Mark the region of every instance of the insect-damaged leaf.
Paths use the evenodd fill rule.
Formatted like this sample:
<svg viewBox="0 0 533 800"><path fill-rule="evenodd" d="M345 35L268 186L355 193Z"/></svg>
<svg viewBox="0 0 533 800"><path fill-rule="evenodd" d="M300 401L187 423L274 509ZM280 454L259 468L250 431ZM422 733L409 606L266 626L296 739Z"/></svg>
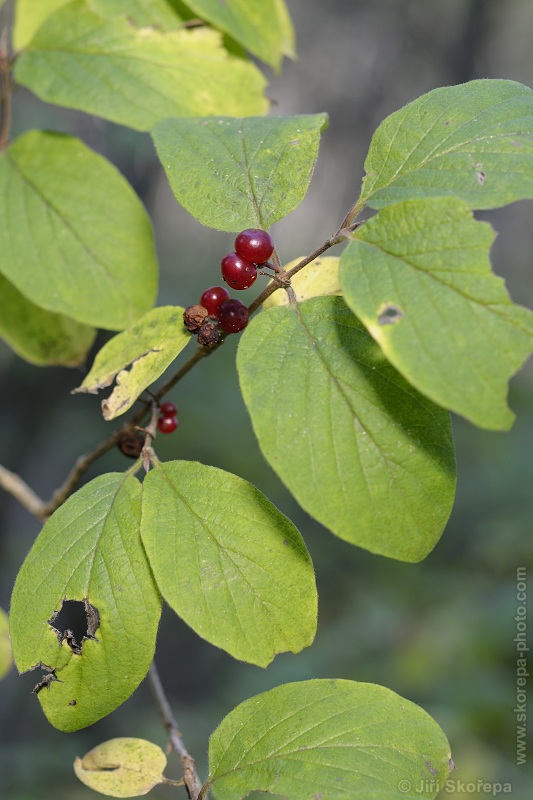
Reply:
<svg viewBox="0 0 533 800"><path fill-rule="evenodd" d="M502 206L520 199L533 197L533 90L519 83L505 80L477 80L461 85L434 89L385 119L374 134L365 164L367 175L364 180L360 202L378 208L409 199L437 196L459 196L473 209L486 209Z"/></svg>
<svg viewBox="0 0 533 800"><path fill-rule="evenodd" d="M82 758L75 758L74 771L79 779L93 790L105 795L124 798L144 795L157 785L165 780L162 774L167 762L166 756L159 746L142 739L127 737L121 737L106 741L91 750Z"/></svg>
<svg viewBox="0 0 533 800"><path fill-rule="evenodd" d="M379 344L390 362L420 391L437 403L464 416L481 427L492 429L509 429L514 418L506 402L509 379L533 350L533 314L526 308L513 304L506 291L503 280L492 274L488 251L495 236L490 224L476 221L465 203L457 198L432 198L401 203L383 209L356 232L341 260L341 281L346 301Z"/></svg>
<svg viewBox="0 0 533 800"><path fill-rule="evenodd" d="M183 308L174 306L166 306L152 309L127 330L122 332L106 343L96 356L93 366L81 385L74 392L96 393L116 380L116 385L110 396L102 402L103 415L106 420L111 420L127 411L143 391L160 376L189 342L190 334L183 325Z"/></svg>
<svg viewBox="0 0 533 800"><path fill-rule="evenodd" d="M449 773L450 748L444 734L436 722L422 709L382 686L343 680L312 680L283 685L245 701L228 714L211 736L209 748L210 775L208 783L215 800L242 800L253 790L292 800L346 799L413 800L432 800L440 791Z"/></svg>
<svg viewBox="0 0 533 800"><path fill-rule="evenodd" d="M312 562L296 527L250 483L220 469L192 462L175 461L156 464L146 477L143 486L142 539L158 585L164 598L177 614L201 636L238 659L266 667L278 652L298 652L311 643L316 631L317 599Z"/></svg>
<svg viewBox="0 0 533 800"><path fill-rule="evenodd" d="M408 561L419 561L429 553L440 537L452 508L455 485L454 457L449 414L418 393L392 368L363 326L338 297L318 297L293 308L271 308L254 318L241 336L237 359L241 389L263 454L303 508L339 537L376 553Z"/></svg>
<svg viewBox="0 0 533 800"><path fill-rule="evenodd" d="M285 117L210 118L164 120L156 125L152 133L156 149L176 198L194 217L207 226L226 231L236 231L253 226L266 229L295 209L303 199L309 186L317 156L321 132L327 124L327 116L323 114Z"/></svg>
<svg viewBox="0 0 533 800"><path fill-rule="evenodd" d="M141 486L135 477L110 472L94 479L66 501L46 523L23 564L16 581L11 604L12 623L11 632L15 662L20 672L41 668L44 672L37 696L49 721L62 731L73 731L91 724L112 711L129 697L146 674L153 657L161 603L140 539ZM77 640L67 631L61 631L58 618L65 600L85 604L87 630L85 638Z"/></svg>

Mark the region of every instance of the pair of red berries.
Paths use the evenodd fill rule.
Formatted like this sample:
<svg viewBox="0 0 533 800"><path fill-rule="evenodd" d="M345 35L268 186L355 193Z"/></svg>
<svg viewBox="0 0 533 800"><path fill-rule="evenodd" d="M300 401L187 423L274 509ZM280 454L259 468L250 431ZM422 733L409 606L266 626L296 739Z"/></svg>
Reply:
<svg viewBox="0 0 533 800"><path fill-rule="evenodd" d="M257 267L266 264L274 252L274 244L268 232L258 229L247 229L238 234L235 240L235 251L225 256L221 262L221 269L223 280L236 290L243 290L252 286L258 275Z"/></svg>
<svg viewBox="0 0 533 800"><path fill-rule="evenodd" d="M162 403L159 409L159 416L157 424L159 432L166 434L174 432L178 425L177 412L178 410L176 405L170 401Z"/></svg>

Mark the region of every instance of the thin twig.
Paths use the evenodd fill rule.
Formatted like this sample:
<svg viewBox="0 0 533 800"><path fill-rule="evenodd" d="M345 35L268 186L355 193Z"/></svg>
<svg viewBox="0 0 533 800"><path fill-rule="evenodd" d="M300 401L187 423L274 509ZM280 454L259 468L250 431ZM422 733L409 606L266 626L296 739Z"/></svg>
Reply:
<svg viewBox="0 0 533 800"><path fill-rule="evenodd" d="M42 520L46 519L46 504L24 481L20 476L0 465L0 486L9 493L30 513L37 518Z"/></svg>
<svg viewBox="0 0 533 800"><path fill-rule="evenodd" d="M186 748L179 730L178 725L163 688L155 662L152 662L148 675L148 679L159 711L161 715L171 743L173 747L179 756L184 773L184 781L190 800L197 800L202 789L202 785L195 768L195 761Z"/></svg>

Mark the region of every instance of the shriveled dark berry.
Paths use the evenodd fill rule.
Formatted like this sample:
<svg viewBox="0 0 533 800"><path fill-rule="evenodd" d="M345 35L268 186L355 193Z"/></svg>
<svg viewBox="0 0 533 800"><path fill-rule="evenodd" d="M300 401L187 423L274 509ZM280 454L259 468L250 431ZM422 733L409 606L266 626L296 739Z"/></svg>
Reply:
<svg viewBox="0 0 533 800"><path fill-rule="evenodd" d="M130 458L136 458L140 457L145 441L145 435L138 431L126 431L121 433L117 442L117 446L124 455Z"/></svg>
<svg viewBox="0 0 533 800"><path fill-rule="evenodd" d="M158 419L157 426L159 431L164 434L169 434L176 430L178 425L178 421L176 416L171 416L169 417L161 417Z"/></svg>
<svg viewBox="0 0 533 800"><path fill-rule="evenodd" d="M217 314L217 318L221 329L227 333L234 333L242 331L246 327L248 323L249 314L246 305L236 299L229 299L220 304Z"/></svg>
<svg viewBox="0 0 533 800"><path fill-rule="evenodd" d="M177 406L171 401L167 401L162 403L159 409L160 416L165 417L171 417L176 415L178 410Z"/></svg>
<svg viewBox="0 0 533 800"><path fill-rule="evenodd" d="M271 237L268 232L260 229L246 229L237 236L235 242L235 251L240 257L249 261L255 264L263 264L267 262L272 255L274 248L274 244Z"/></svg>
<svg viewBox="0 0 533 800"><path fill-rule="evenodd" d="M205 290L200 299L200 304L207 309L208 312L211 317L215 317L218 307L224 300L229 299L230 295L226 288L218 286L214 286Z"/></svg>
<svg viewBox="0 0 533 800"><path fill-rule="evenodd" d="M219 344L222 339L222 335L216 324L210 322L206 322L201 327L198 333L197 341L201 345L208 348L212 348Z"/></svg>
<svg viewBox="0 0 533 800"><path fill-rule="evenodd" d="M239 256L236 252L232 252L224 257L221 262L221 271L223 279L233 288L237 290L243 290L252 286L257 277L257 268L253 263L246 259Z"/></svg>
<svg viewBox="0 0 533 800"><path fill-rule="evenodd" d="M183 318L185 326L190 332L197 332L208 316L208 312L207 309L200 305L191 305L184 311Z"/></svg>

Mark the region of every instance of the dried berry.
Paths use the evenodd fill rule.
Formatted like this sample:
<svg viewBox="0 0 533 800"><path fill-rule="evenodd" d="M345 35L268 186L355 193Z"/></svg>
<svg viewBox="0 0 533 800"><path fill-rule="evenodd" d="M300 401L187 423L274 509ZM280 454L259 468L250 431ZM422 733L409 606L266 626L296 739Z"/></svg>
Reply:
<svg viewBox="0 0 533 800"><path fill-rule="evenodd" d="M210 322L202 324L198 334L198 343L208 348L212 348L219 344L222 339L222 336L216 324Z"/></svg>
<svg viewBox="0 0 533 800"><path fill-rule="evenodd" d="M184 323L187 329L191 332L197 332L208 317L208 311L202 305L192 305L185 310L183 316Z"/></svg>
<svg viewBox="0 0 533 800"><path fill-rule="evenodd" d="M145 435L138 431L125 431L120 434L117 444L118 447L124 455L130 458L139 458L144 445L145 439Z"/></svg>

